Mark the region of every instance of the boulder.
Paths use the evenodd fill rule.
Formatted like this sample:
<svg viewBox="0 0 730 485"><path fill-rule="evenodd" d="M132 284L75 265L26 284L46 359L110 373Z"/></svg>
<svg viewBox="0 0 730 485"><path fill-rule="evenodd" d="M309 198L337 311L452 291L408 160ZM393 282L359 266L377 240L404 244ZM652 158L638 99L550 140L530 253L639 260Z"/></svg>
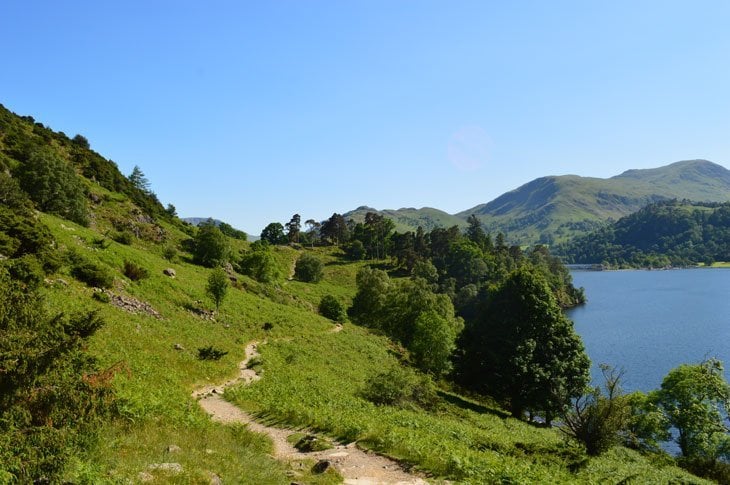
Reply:
<svg viewBox="0 0 730 485"><path fill-rule="evenodd" d="M319 460L312 468L312 473L316 474L320 474L326 472L331 466L331 462L328 460Z"/></svg>
<svg viewBox="0 0 730 485"><path fill-rule="evenodd" d="M163 270L163 272L165 275L173 278L176 277L176 272L174 269L170 268L167 268Z"/></svg>

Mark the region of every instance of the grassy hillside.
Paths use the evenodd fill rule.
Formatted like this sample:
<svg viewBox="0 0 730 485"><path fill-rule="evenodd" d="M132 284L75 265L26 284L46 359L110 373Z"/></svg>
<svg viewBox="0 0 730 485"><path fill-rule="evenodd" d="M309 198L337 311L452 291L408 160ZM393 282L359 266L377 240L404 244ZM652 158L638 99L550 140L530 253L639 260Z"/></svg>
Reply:
<svg viewBox="0 0 730 485"><path fill-rule="evenodd" d="M522 245L540 243L552 244L566 241L572 237L592 231L634 212L651 203L669 199L686 199L710 202L726 202L730 197L730 171L719 165L703 160L688 160L653 169L634 170L606 179L570 175L541 177L502 195L492 201L452 215L433 208L386 210L380 211L364 206L343 215L361 223L367 212L376 212L393 219L399 232L413 231L420 225L427 231L436 227L465 226L467 217L474 214L482 221L486 229L493 234L504 232L509 241Z"/></svg>
<svg viewBox="0 0 730 485"><path fill-rule="evenodd" d="M442 478L467 483L705 483L661 459L651 458L621 447L592 459L559 432L513 419L496 405L462 396L443 382L438 398L429 408L377 406L361 396L365 382L387 368L405 367L405 351L384 336L346 322L341 332L315 311L323 295L331 295L348 306L356 292L355 275L366 262L346 262L337 248L296 249L277 245L270 250L283 275L291 275L296 260L304 253L314 254L325 263L323 281L313 284L280 278L266 285L228 269L234 284L216 315L205 288L212 270L193 263L191 238L198 231L166 213L151 194L128 184L113 164L66 137L6 112L0 147L5 167L15 171L26 162L24 143L45 144L59 160L73 168L84 189L88 222L86 226L40 210L20 222L45 226L54 240L50 247L58 258L37 281L52 313L97 312L105 323L85 344L88 354L96 358L101 372L80 376L83 384L107 379L116 398L114 412L69 457L60 479L75 483L134 483L151 480L160 483L247 483L251 484L338 483L337 473L311 474L311 463L286 463L274 460L269 440L240 426L226 426L212 422L190 395L194 389L235 376L247 342L260 341L261 360L256 364L263 378L249 387L234 389L227 397L268 422L297 427L305 426L336 439L352 441L399 459L437 480ZM81 260L112 276L105 291L83 283L77 269ZM17 225L8 224L0 239L4 246L19 251ZM198 350L209 346L226 353L218 360L200 360ZM234 259L251 244L227 237ZM133 281L124 268L130 263L147 271L147 276ZM94 158L96 166L76 164L75 153ZM178 463L179 472L167 472L154 465ZM2 255L12 263L34 253ZM108 173L108 183L100 183L95 173ZM50 428L59 425L51 420L36 426ZM14 481L0 468L0 481Z"/></svg>
<svg viewBox="0 0 730 485"><path fill-rule="evenodd" d="M365 216L368 212L374 212L389 218L393 220L395 224L395 231L400 232L414 231L420 226L427 232L437 227L446 228L454 226L466 227L466 220L449 214L440 210L426 207L418 209L412 208L403 208L395 210L388 209L382 210L375 209L365 206L361 206L342 215L347 219L351 219L357 222L364 222Z"/></svg>
<svg viewBox="0 0 730 485"><path fill-rule="evenodd" d="M714 163L702 160L692 160L674 163L664 167L646 170L632 170L608 179L581 177L573 175L544 177L537 179L499 197L493 201L456 214L464 218L475 213L490 231L504 231L510 239L524 244L537 242L550 243L564 241L572 236L598 228L611 219L616 220L633 212L650 203L673 198L725 203L730 197L730 171Z"/></svg>

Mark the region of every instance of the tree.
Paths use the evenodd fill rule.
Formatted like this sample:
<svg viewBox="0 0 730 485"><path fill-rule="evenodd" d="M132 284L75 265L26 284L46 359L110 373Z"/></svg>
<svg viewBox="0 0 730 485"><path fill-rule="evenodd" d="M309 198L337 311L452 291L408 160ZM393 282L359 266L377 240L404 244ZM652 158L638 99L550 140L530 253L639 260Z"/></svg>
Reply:
<svg viewBox="0 0 730 485"><path fill-rule="evenodd" d="M284 229L281 223L276 222L272 222L265 227L262 232L260 238L265 241L272 245L285 244L288 240L284 233Z"/></svg>
<svg viewBox="0 0 730 485"><path fill-rule="evenodd" d="M282 277L282 272L267 242L263 240L251 243L251 249L243 254L239 262L239 271L243 274L247 275L262 283L270 283Z"/></svg>
<svg viewBox="0 0 730 485"><path fill-rule="evenodd" d="M365 267L358 272L356 278L356 284L358 289L348 313L355 322L361 325L371 327L377 327L381 318L388 291L391 285L390 279L385 271Z"/></svg>
<svg viewBox="0 0 730 485"><path fill-rule="evenodd" d="M133 185L135 187L146 194L150 194L150 185L149 181L138 165L135 165L131 173L128 178Z"/></svg>
<svg viewBox="0 0 730 485"><path fill-rule="evenodd" d="M580 338L574 331L572 324L564 315L542 274L524 267L513 272L488 298L477 318L469 322L461 343L462 357L459 363L459 376L465 385L475 391L491 395L505 403L515 417L523 418L526 410L543 413L548 423L569 404L571 399L580 396L589 380L589 361Z"/></svg>
<svg viewBox="0 0 730 485"><path fill-rule="evenodd" d="M227 238L213 222L211 219L199 225L197 234L194 240L194 261L198 264L209 267L214 267L224 264L228 259L230 250Z"/></svg>
<svg viewBox="0 0 730 485"><path fill-rule="evenodd" d="M479 221L475 214L471 214L467 220L468 226L466 232L466 237L484 251L491 250L492 246L491 240L483 229L481 221Z"/></svg>
<svg viewBox="0 0 730 485"><path fill-rule="evenodd" d="M319 259L312 255L304 254L297 261L295 267L295 277L299 280L305 282L310 282L315 283L320 281L323 276L323 263Z"/></svg>
<svg viewBox="0 0 730 485"><path fill-rule="evenodd" d="M290 243L298 243L301 229L301 216L298 214L294 214L289 222L285 225L287 229L287 238Z"/></svg>
<svg viewBox="0 0 730 485"><path fill-rule="evenodd" d="M432 310L421 313L414 322L414 332L409 349L416 365L421 371L429 373L437 377L445 374L451 370L451 356L456 348L455 341L461 326L454 325L446 318Z"/></svg>
<svg viewBox="0 0 730 485"><path fill-rule="evenodd" d="M699 364L684 364L670 371L663 381L657 395L657 405L664 412L669 424L677 430L676 441L684 458L706 461L712 463L721 458L730 459L730 431L727 424L730 407L730 386L724 376L723 363L716 359L710 359Z"/></svg>
<svg viewBox="0 0 730 485"><path fill-rule="evenodd" d="M321 235L323 239L327 239L336 246L346 242L349 238L349 231L347 223L342 215L334 213L331 217L322 223L320 230Z"/></svg>
<svg viewBox="0 0 730 485"><path fill-rule="evenodd" d="M85 192L83 185L73 168L47 147L33 150L25 163L21 164L17 171L18 178L21 188L28 194L39 210L55 214L82 225L88 225L88 213Z"/></svg>
<svg viewBox="0 0 730 485"><path fill-rule="evenodd" d="M305 223L311 244L313 248L315 244L319 242L319 233L321 226L321 224L313 219L308 219Z"/></svg>
<svg viewBox="0 0 730 485"><path fill-rule="evenodd" d="M345 309L341 302L337 298L332 295L324 295L322 298L318 307L319 313L326 318L341 323L345 321L347 316Z"/></svg>
<svg viewBox="0 0 730 485"><path fill-rule="evenodd" d="M82 135L78 134L77 134L71 140L73 144L81 148L86 149L90 149L90 144L87 138Z"/></svg>
<svg viewBox="0 0 730 485"><path fill-rule="evenodd" d="M629 399L622 391L620 383L623 372L604 364L601 368L604 378L604 390L597 386L575 399L567 411L563 413L561 430L584 445L588 454L594 456L604 452L618 443L628 428L631 415L631 408Z"/></svg>
<svg viewBox="0 0 730 485"><path fill-rule="evenodd" d="M173 204L169 203L168 204L165 210L168 215L172 217L177 217L178 213L177 215L176 207Z"/></svg>
<svg viewBox="0 0 730 485"><path fill-rule="evenodd" d="M230 284L228 276L222 267L216 267L210 274L207 281L206 292L211 298L213 300L216 307L216 311L218 311L220 306L226 295Z"/></svg>

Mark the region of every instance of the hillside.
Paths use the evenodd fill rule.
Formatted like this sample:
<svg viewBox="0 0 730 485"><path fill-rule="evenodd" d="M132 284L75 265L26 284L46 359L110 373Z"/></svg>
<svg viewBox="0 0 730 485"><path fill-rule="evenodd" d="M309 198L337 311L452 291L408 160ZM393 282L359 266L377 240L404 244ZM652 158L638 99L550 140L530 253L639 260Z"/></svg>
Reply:
<svg viewBox="0 0 730 485"><path fill-rule="evenodd" d="M523 243L551 243L564 241L575 235L596 229L609 220L616 220L633 212L650 203L668 199L688 199L712 202L726 202L730 197L730 171L719 165L704 160L681 161L655 169L629 171L607 179L581 177L573 175L544 177L537 179L501 196L490 202L456 214L463 219L474 213L491 232L503 231L513 240Z"/></svg>
<svg viewBox="0 0 730 485"><path fill-rule="evenodd" d="M482 395L466 395L445 377L433 379L414 364L418 349L367 322L357 325L345 320L340 327L317 311L325 295L344 306L355 306L359 271L371 265L362 260L346 260L340 247L269 246L227 236L214 226L191 227L164 210L149 189L144 190L119 173L116 165L91 151L82 136L70 139L30 120L5 111L0 126L0 152L4 170L0 174L0 321L0 483L166 483L327 484L343 482L335 466L316 474L309 454L291 461L277 459L271 441L241 425L226 425L214 420L200 407L193 392L240 375L242 361L261 378L247 386L233 387L223 395L255 421L278 429L294 442L301 433L317 435L312 441L322 443L335 440L392 457L391 466L405 469L413 478L471 483L708 483L671 464L671 459L617 446L596 457L557 430L515 418L494 400ZM396 332L414 323L391 309L414 305L418 323L462 324L451 301L476 302L478 285L486 288L507 278L508 271L519 264L543 296L550 314L570 329L558 306L558 290L572 289L567 271L543 249L528 253L483 241L484 249L459 234L442 231L443 287L454 295L433 292L439 276L430 260L421 261L420 270L435 283L408 278L393 260L377 260L369 273L383 282L385 311L401 325L391 325ZM377 402L368 393L386 369L413 388L412 402ZM322 262L322 281L307 282L289 277L305 254ZM222 274L229 292L222 302L213 302L209 289L214 276ZM51 190L78 210L70 212L42 195ZM249 362L246 349L258 341L260 356ZM457 335L439 335L425 351L427 358L442 340ZM263 274L250 269L258 262L274 269ZM424 302L434 308L421 319ZM360 297L361 307L374 302Z"/></svg>
<svg viewBox="0 0 730 485"><path fill-rule="evenodd" d="M468 217L474 213L492 235L503 231L509 241L523 245L539 243L551 244L566 241L574 236L586 233L634 212L650 203L671 199L686 199L711 202L724 202L730 200L730 171L719 165L705 160L692 160L679 162L653 169L631 170L607 179L569 175L540 177L491 201L451 215L433 208L386 210L379 211L365 206L345 214L345 218L353 218L359 223L369 210L392 218L398 231L413 231L420 225L428 230L437 227L465 226Z"/></svg>
<svg viewBox="0 0 730 485"><path fill-rule="evenodd" d="M588 264L602 264L609 267L655 267L693 265L701 263L711 264L715 261L730 261L730 203L698 203L686 201L668 201L650 205L606 227L556 247L556 251L567 263Z"/></svg>
<svg viewBox="0 0 730 485"><path fill-rule="evenodd" d="M395 230L399 232L415 231L420 225L426 232L438 227L445 228L455 226L466 227L466 220L437 209L426 207L418 209L414 208L403 208L395 210L390 209L380 210L365 206L361 206L356 209L342 214L347 219L351 219L357 222L364 222L366 213L371 212L379 214L391 219L395 224Z"/></svg>

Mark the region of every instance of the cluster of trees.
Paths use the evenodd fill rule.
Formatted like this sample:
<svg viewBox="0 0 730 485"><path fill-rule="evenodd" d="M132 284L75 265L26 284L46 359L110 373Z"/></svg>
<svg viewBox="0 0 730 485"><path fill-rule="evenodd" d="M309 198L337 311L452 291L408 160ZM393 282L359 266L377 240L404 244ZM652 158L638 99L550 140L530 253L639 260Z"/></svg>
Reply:
<svg viewBox="0 0 730 485"><path fill-rule="evenodd" d="M556 251L567 263L590 264L602 264L608 267L656 267L693 265L699 263L710 264L715 261L730 261L730 203L698 203L687 201L671 200L648 205L637 212L598 230L557 247Z"/></svg>
<svg viewBox="0 0 730 485"><path fill-rule="evenodd" d="M563 431L584 444L589 455L597 455L618 444L653 453L662 453L660 443L674 441L680 450L679 464L699 475L724 483L730 481L730 430L728 426L730 406L730 386L724 376L722 363L714 358L697 364L684 364L672 370L665 376L659 389L647 393L637 392L625 394L621 387L622 373L608 366L602 366L605 382L603 388L597 387L588 390L573 402L561 417Z"/></svg>
<svg viewBox="0 0 730 485"><path fill-rule="evenodd" d="M88 224L87 191L80 175L99 184L106 189L125 194L148 215L167 219L172 218L151 190L139 167L128 177L124 176L113 161L105 159L90 148L88 140L80 134L70 138L61 132L55 132L32 118L18 116L0 104L0 170L9 172L19 180L21 187L30 197L37 209L58 215L83 225Z"/></svg>

